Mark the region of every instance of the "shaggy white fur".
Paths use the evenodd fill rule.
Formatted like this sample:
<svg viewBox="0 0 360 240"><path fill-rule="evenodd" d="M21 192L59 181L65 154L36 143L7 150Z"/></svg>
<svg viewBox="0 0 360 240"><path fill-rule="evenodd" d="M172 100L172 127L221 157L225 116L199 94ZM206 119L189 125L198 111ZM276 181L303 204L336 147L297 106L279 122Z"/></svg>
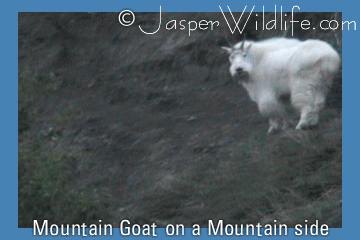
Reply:
<svg viewBox="0 0 360 240"><path fill-rule="evenodd" d="M279 129L281 121L286 121L286 113L284 104L280 101L281 97L286 95L290 95L291 103L300 113L300 119L295 129L303 129L318 124L319 112L324 107L325 99L334 76L338 70L340 65L340 58L338 54L330 45L323 41L317 40L311 40L301 41L294 39L278 38L274 38L260 42L246 41L240 42L232 48L221 47L230 54L229 60L231 64L230 69L231 76L238 78L249 94L251 99L257 103L260 113L269 119L270 128L267 133L271 133Z"/></svg>

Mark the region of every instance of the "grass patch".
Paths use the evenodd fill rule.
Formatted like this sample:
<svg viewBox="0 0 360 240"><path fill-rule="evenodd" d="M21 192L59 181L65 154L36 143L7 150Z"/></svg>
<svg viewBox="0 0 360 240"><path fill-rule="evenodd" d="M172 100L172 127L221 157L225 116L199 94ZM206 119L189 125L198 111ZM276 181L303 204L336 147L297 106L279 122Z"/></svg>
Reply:
<svg viewBox="0 0 360 240"><path fill-rule="evenodd" d="M18 130L20 134L30 129L32 124L36 118L40 110L36 106L36 102L42 101L51 94L58 89L61 83L56 77L52 71L46 72L34 72L29 69L25 69L25 70L19 73L18 90Z"/></svg>
<svg viewBox="0 0 360 240"><path fill-rule="evenodd" d="M80 158L66 149L62 148L55 150L56 145L63 137L61 131L50 127L43 129L37 129L37 131L29 131L39 115L38 102L43 101L53 92L57 90L61 83L60 83L52 72L40 73L36 73L26 70L19 75L19 136L18 159L18 195L19 227L32 227L34 219L40 222L46 219L50 222L58 224L65 223L98 223L98 219L109 219L111 215L108 210L108 201L113 198L104 190L96 190L87 188L78 183L78 173L76 168ZM69 115L80 110L75 107L65 109L55 118L59 123L63 123L67 121Z"/></svg>
<svg viewBox="0 0 360 240"><path fill-rule="evenodd" d="M98 219L107 219L110 215L106 208L106 199L112 198L105 192L96 192L76 184L77 171L76 171L77 157L70 154L45 151L41 151L41 141L36 140L23 147L19 146L19 177L18 181L19 191L19 227L31 227L34 219L40 222L47 219L53 223L59 224L64 223L98 223Z"/></svg>
<svg viewBox="0 0 360 240"><path fill-rule="evenodd" d="M305 219L312 224L315 220L333 227L341 227L341 153L341 140L334 138L323 141L326 136L316 131L288 131L272 137L264 137L263 132L259 130L237 148L233 155L220 158L212 157L195 159L191 166L182 172L174 173L162 177L156 176L145 179L138 178L137 182L153 182L141 193L141 197L134 196L131 200L133 206L122 216L135 222L149 223L156 222L160 227L169 224L183 223L190 228L195 222L206 228L210 219L214 221L224 220L224 223L239 224L273 223L274 219L291 227L299 223L303 224ZM148 163L146 168L150 170L158 167Z"/></svg>

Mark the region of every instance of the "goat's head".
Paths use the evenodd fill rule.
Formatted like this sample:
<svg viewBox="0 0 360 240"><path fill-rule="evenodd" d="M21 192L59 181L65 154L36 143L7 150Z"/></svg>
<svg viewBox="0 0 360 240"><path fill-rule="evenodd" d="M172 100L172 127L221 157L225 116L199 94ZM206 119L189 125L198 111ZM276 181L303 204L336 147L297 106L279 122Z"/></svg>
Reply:
<svg viewBox="0 0 360 240"><path fill-rule="evenodd" d="M249 54L249 50L252 44L252 42L244 40L233 47L232 48L226 47L222 47L222 49L226 51L229 55L229 60L231 65L230 68L230 72L233 77L238 77L243 80L247 81L250 73L252 72L253 66L253 62L250 55Z"/></svg>

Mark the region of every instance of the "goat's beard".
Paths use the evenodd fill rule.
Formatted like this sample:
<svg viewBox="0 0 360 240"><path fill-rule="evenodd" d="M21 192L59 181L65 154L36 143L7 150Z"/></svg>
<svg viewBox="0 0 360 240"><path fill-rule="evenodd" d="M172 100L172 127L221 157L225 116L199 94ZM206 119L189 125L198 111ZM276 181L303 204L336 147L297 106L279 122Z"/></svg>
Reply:
<svg viewBox="0 0 360 240"><path fill-rule="evenodd" d="M240 83L249 83L250 81L250 76L248 72L244 71L243 72L234 74L233 77L234 80Z"/></svg>

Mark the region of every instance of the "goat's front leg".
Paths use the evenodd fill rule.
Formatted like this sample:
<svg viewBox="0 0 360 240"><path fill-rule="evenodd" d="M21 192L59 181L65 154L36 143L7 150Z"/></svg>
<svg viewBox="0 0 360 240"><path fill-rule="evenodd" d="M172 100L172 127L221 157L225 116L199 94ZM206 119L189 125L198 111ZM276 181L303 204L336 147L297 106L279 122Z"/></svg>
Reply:
<svg viewBox="0 0 360 240"><path fill-rule="evenodd" d="M279 129L280 125L279 123L279 119L275 118L270 118L269 120L269 124L270 126L267 133L268 135L276 133Z"/></svg>

